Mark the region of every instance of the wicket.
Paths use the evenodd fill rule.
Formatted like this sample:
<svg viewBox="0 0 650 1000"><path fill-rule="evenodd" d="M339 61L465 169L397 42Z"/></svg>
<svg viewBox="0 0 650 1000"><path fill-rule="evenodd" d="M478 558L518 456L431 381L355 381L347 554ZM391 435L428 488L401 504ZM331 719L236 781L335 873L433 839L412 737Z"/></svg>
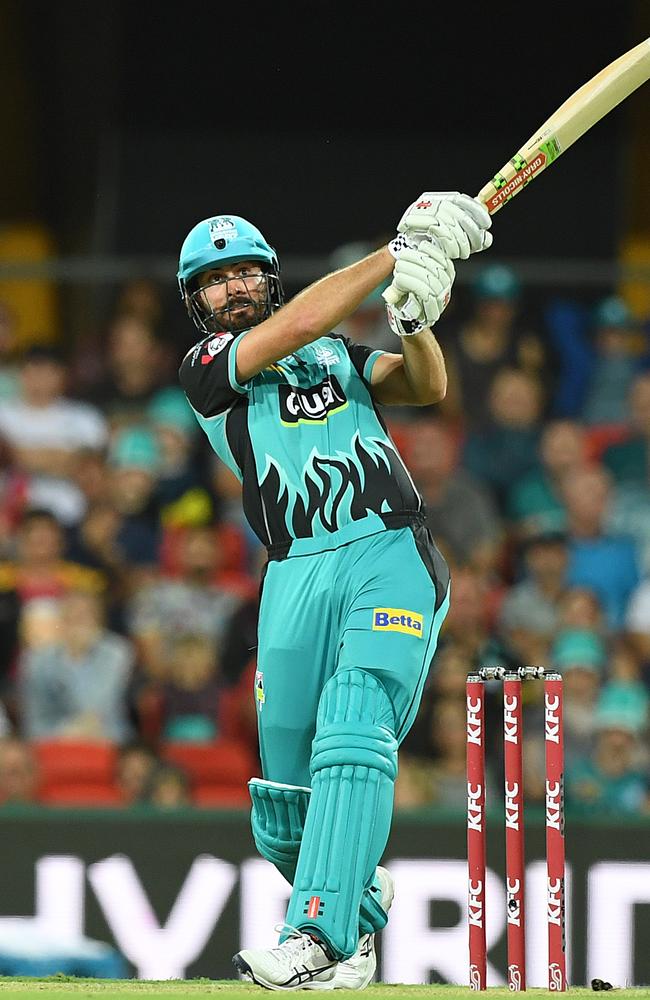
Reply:
<svg viewBox="0 0 650 1000"><path fill-rule="evenodd" d="M536 667L521 667L513 671L502 667L485 667L469 675L467 681L467 806L469 982L472 990L485 990L487 985L486 913L485 730L485 681L494 680L503 682L507 942L508 986L514 992L526 990L525 921L525 860L524 837L522 691L523 680L543 679L544 685L546 840L548 950L548 989L557 992L566 991L565 924L565 846L564 837L563 692L561 675Z"/></svg>

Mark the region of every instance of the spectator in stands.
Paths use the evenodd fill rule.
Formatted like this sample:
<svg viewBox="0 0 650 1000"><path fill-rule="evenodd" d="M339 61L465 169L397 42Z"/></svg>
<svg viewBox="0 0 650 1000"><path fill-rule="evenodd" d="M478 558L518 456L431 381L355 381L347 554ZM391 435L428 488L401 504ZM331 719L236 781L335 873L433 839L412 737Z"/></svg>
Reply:
<svg viewBox="0 0 650 1000"><path fill-rule="evenodd" d="M18 653L19 627L22 612L31 600L40 598L55 599L73 589L81 589L93 593L103 593L107 582L101 573L65 558L65 535L63 527L49 510L32 509L27 511L21 520L16 539L16 551L12 559L0 563L0 648L2 656L0 673L4 673L5 680L12 675Z"/></svg>
<svg viewBox="0 0 650 1000"><path fill-rule="evenodd" d="M143 277L139 277L127 281L119 290L115 306L115 314L134 316L146 323L153 329L158 329L163 319L163 307L160 288L153 280Z"/></svg>
<svg viewBox="0 0 650 1000"><path fill-rule="evenodd" d="M178 766L168 763L159 762L153 769L148 779L145 789L143 801L150 805L165 809L184 807L192 805L191 787L190 781L185 771Z"/></svg>
<svg viewBox="0 0 650 1000"><path fill-rule="evenodd" d="M561 600L566 591L566 577L568 562L568 551L567 536L561 532L544 531L531 535L522 542L522 559L521 576L507 592L500 606L498 616L498 627L506 643L519 657L521 663L544 663L552 640L558 629Z"/></svg>
<svg viewBox="0 0 650 1000"><path fill-rule="evenodd" d="M500 368L492 378L487 401L487 411L484 424L467 432L461 459L464 468L491 491L500 513L505 516L511 484L531 471L535 464L540 439L543 396L541 385L534 377L517 368Z"/></svg>
<svg viewBox="0 0 650 1000"><path fill-rule="evenodd" d="M61 601L61 630L58 642L26 652L19 662L18 678L21 734L29 740L71 738L122 742L132 735L127 709L127 691L134 660L133 648L126 639L107 630L104 624L101 598L96 595L80 591L67 594Z"/></svg>
<svg viewBox="0 0 650 1000"><path fill-rule="evenodd" d="M150 745L137 738L119 745L116 765L115 782L120 792L125 805L133 805L144 802L147 796L150 775L158 764L158 759Z"/></svg>
<svg viewBox="0 0 650 1000"><path fill-rule="evenodd" d="M582 756L588 756L591 751L595 729L595 711L603 684L607 663L607 647L601 636L587 630L563 630L557 637L551 651L550 665L562 675L564 683L564 738L566 759L570 762Z"/></svg>
<svg viewBox="0 0 650 1000"><path fill-rule="evenodd" d="M558 625L560 629L585 629L596 632L605 637L609 630L605 620L603 607L597 594L591 589L587 587L567 587L561 596L558 605Z"/></svg>
<svg viewBox="0 0 650 1000"><path fill-rule="evenodd" d="M606 525L608 533L615 535L625 535L632 539L637 549L640 569L643 574L650 574L650 477L646 484L629 482L623 482L617 486L607 512Z"/></svg>
<svg viewBox="0 0 650 1000"><path fill-rule="evenodd" d="M125 632L124 604L130 595L134 582L133 565L128 562L126 553L120 543L120 535L123 519L113 505L103 500L89 506L84 517L72 534L69 543L69 555L78 563L96 570L102 575L106 582L104 594L108 627L119 632Z"/></svg>
<svg viewBox="0 0 650 1000"><path fill-rule="evenodd" d="M434 700L451 699L465 701L466 694L467 664L460 648L451 641L441 644L435 655L434 662L434 668L426 684L427 690Z"/></svg>
<svg viewBox="0 0 650 1000"><path fill-rule="evenodd" d="M466 707L464 697L461 699L451 696L424 703L423 721L426 727L426 744L414 752L407 738L402 748L400 759L400 768L395 787L395 808L400 809L427 806L464 810L467 800L466 752ZM486 797L493 803L502 797L494 778L492 761L486 759Z"/></svg>
<svg viewBox="0 0 650 1000"><path fill-rule="evenodd" d="M186 528L178 540L178 576L158 578L135 591L127 606L128 631L137 643L142 684L157 685L167 677L167 668L172 642L180 632L208 636L220 645L230 617L239 603L239 597L215 583L221 559L215 526L207 525Z"/></svg>
<svg viewBox="0 0 650 1000"><path fill-rule="evenodd" d="M10 736L3 734L0 740L0 804L4 805L17 804L32 804L38 802L38 792L39 778L37 761L31 745L15 736Z"/></svg>
<svg viewBox="0 0 650 1000"><path fill-rule="evenodd" d="M458 438L444 422L432 418L415 420L409 431L407 456L410 471L425 501L427 524L442 551L452 564L469 565L489 575L495 570L503 537L503 529L491 495L468 471L460 467Z"/></svg>
<svg viewBox="0 0 650 1000"><path fill-rule="evenodd" d="M114 435L109 456L109 478L111 503L121 517L116 543L135 573L136 567L144 576L154 573L160 556L161 532L159 505L155 493L159 475L161 456L154 434L145 426L130 426L117 431Z"/></svg>
<svg viewBox="0 0 650 1000"><path fill-rule="evenodd" d="M601 689L598 706L598 710L623 709L638 725L640 732L645 733L650 722L650 688L644 681L642 665L637 651L627 635L619 635L611 642L607 675L605 682ZM650 745L646 745L646 750L650 755Z"/></svg>
<svg viewBox="0 0 650 1000"><path fill-rule="evenodd" d="M92 593L101 593L105 587L105 580L101 574L66 559L66 535L62 525L47 509L29 509L21 521L17 538L17 551L13 561L0 564L0 579L7 585L15 588L24 602L35 597L60 596L72 589L85 590Z"/></svg>
<svg viewBox="0 0 650 1000"><path fill-rule="evenodd" d="M613 444L606 448L602 457L603 464L609 470L617 484L637 484L647 489L649 480L650 458L650 372L647 371L636 375L630 386L628 398L628 422L630 432L627 439Z"/></svg>
<svg viewBox="0 0 650 1000"><path fill-rule="evenodd" d="M37 597L30 600L23 605L20 612L19 627L19 635L22 651L29 651L39 649L56 643L61 635L61 601L59 597Z"/></svg>
<svg viewBox="0 0 650 1000"><path fill-rule="evenodd" d="M563 628L558 634L544 665L561 673L564 681L564 750L567 770L593 753L596 730L595 717L605 678L608 649L604 640L598 632L585 628ZM524 704L524 792L527 803L543 805L545 800L545 708L541 688L532 685L524 687L524 696L529 692ZM495 749L502 768L503 743L502 739Z"/></svg>
<svg viewBox="0 0 650 1000"><path fill-rule="evenodd" d="M470 316L453 335L445 337L443 344L448 375L448 388L446 398L439 406L440 412L470 431L481 430L491 418L488 402L495 376L504 368L517 368L527 373L533 380L548 384L548 361L542 339L536 331L529 329L522 316L522 291L519 279L511 268L501 265L489 265L481 267L472 290L473 295Z"/></svg>
<svg viewBox="0 0 650 1000"><path fill-rule="evenodd" d="M571 586L586 586L596 593L604 609L608 626L619 629L623 624L627 603L640 578L640 563L638 550L632 538L608 533L606 525L606 515L612 501L613 483L607 470L597 464L571 471L563 480L562 493L567 511L568 530L570 538L570 556L566 582Z"/></svg>
<svg viewBox="0 0 650 1000"><path fill-rule="evenodd" d="M584 401L581 410L581 418L586 425L621 425L627 422L628 400L630 387L642 363L639 351L637 324L626 302L621 296L611 295L597 302L591 318L591 344L593 352L591 368Z"/></svg>
<svg viewBox="0 0 650 1000"><path fill-rule="evenodd" d="M171 643L168 678L162 685L161 700L161 740L167 741L213 742L220 733L220 698L222 686L217 647L214 639L206 635L186 633L179 633Z"/></svg>
<svg viewBox="0 0 650 1000"><path fill-rule="evenodd" d="M170 370L164 346L149 321L136 314L127 312L117 312L110 321L107 341L108 349L102 382L92 389L93 397L106 415L112 433L127 426L146 424L148 407L158 389L167 384L178 384L176 379Z"/></svg>
<svg viewBox="0 0 650 1000"><path fill-rule="evenodd" d="M638 332L628 305L621 296L610 294L598 301L592 309L586 309L577 301L556 299L551 301L546 310L546 328L559 366L553 409L555 416L580 420L588 427L617 428L626 423L626 399L632 380L644 364Z"/></svg>
<svg viewBox="0 0 650 1000"><path fill-rule="evenodd" d="M75 483L83 495L86 511L93 505L110 502L110 480L108 458L108 449L101 451L86 449L82 449L78 454L72 474Z"/></svg>
<svg viewBox="0 0 650 1000"><path fill-rule="evenodd" d="M148 408L149 421L156 438L160 459L156 490L156 500L160 510L160 516L164 525L176 527L191 524L204 524L212 522L216 515L216 504L203 463L197 462L196 450L198 425L185 395L180 387L169 386L159 390L153 398Z"/></svg>
<svg viewBox="0 0 650 1000"><path fill-rule="evenodd" d="M596 718L596 739L594 751L566 764L566 796L567 808L576 813L595 815L608 815L614 818L647 814L650 809L648 769L642 751L641 730L636 716L621 708L609 705L599 709Z"/></svg>
<svg viewBox="0 0 650 1000"><path fill-rule="evenodd" d="M453 643L464 658L468 672L472 669L490 662L497 662L490 658L503 651L495 649L494 628L498 608L501 597L501 588L494 588L484 576L467 567L457 567L454 573L454 599L450 604L450 608L441 632L440 644L441 648L448 643Z"/></svg>
<svg viewBox="0 0 650 1000"><path fill-rule="evenodd" d="M66 366L62 356L53 347L33 346L24 355L21 367L21 392L19 398L0 401L0 433L10 443L17 466L29 475L29 505L49 508L66 526L76 523L83 514L85 500L72 478L76 460L82 449L102 450L107 444L107 424L97 406L66 398Z"/></svg>
<svg viewBox="0 0 650 1000"><path fill-rule="evenodd" d="M562 482L567 473L586 462L586 445L584 428L576 421L563 419L549 421L543 426L539 444L539 455L534 467L520 479L514 479L507 493L506 513L517 537L523 537L530 531L545 531L564 530L566 526L566 512L561 491Z"/></svg>

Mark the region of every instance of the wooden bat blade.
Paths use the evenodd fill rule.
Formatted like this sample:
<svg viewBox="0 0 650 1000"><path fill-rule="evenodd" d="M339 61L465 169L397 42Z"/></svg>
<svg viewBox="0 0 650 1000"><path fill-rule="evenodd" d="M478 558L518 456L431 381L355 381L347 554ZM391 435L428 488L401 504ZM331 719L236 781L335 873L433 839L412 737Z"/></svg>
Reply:
<svg viewBox="0 0 650 1000"><path fill-rule="evenodd" d="M571 95L535 132L519 150L481 190L476 197L483 203L492 216L498 211L587 131L635 90L650 78L650 37L612 62ZM389 304L395 305L400 298L400 294L392 284L383 294Z"/></svg>
<svg viewBox="0 0 650 1000"><path fill-rule="evenodd" d="M595 124L635 90L650 78L650 37L612 62L576 91L552 114L517 152L481 190L477 196L492 215L508 201L516 195L563 152Z"/></svg>

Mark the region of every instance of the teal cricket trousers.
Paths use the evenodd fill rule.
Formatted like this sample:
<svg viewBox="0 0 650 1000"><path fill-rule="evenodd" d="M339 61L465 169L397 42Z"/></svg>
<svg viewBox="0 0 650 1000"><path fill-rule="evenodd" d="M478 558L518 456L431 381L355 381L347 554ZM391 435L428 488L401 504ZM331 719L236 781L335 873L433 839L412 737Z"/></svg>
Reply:
<svg viewBox="0 0 650 1000"><path fill-rule="evenodd" d="M268 564L260 608L256 694L263 780L251 782L253 832L260 853L277 866L293 886L282 939L295 928L320 938L338 960L354 954L361 934L378 932L387 921L376 870L386 846L391 822L398 746L413 723L449 601L449 573L425 526L418 523L356 540L337 549L313 555L292 557Z"/></svg>
<svg viewBox="0 0 650 1000"><path fill-rule="evenodd" d="M394 709L397 742L401 742L414 721L449 600L449 572L427 529L421 523L360 538L338 549L269 562L263 586L259 622L256 694L261 762L265 779L310 788L310 762L319 702L323 689L335 672L353 667L373 674L383 684Z"/></svg>

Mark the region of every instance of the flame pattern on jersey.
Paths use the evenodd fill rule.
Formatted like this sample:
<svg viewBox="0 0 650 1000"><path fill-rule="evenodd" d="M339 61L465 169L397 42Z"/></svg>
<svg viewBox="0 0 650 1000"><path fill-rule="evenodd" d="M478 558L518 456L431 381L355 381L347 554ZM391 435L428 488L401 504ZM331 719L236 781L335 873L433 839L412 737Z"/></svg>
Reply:
<svg viewBox="0 0 650 1000"><path fill-rule="evenodd" d="M368 436L362 441L357 431L352 440L349 454L337 450L336 457L322 455L314 448L304 468L302 488L297 489L284 473L278 462L267 454L267 466L261 478L260 490L264 499L283 517L289 534L294 537L309 537L313 535L316 521L328 532L336 531L343 525L367 516L371 512L379 514L401 510L404 502L398 472L404 469L401 460L388 441ZM384 488L378 488L378 479Z"/></svg>

